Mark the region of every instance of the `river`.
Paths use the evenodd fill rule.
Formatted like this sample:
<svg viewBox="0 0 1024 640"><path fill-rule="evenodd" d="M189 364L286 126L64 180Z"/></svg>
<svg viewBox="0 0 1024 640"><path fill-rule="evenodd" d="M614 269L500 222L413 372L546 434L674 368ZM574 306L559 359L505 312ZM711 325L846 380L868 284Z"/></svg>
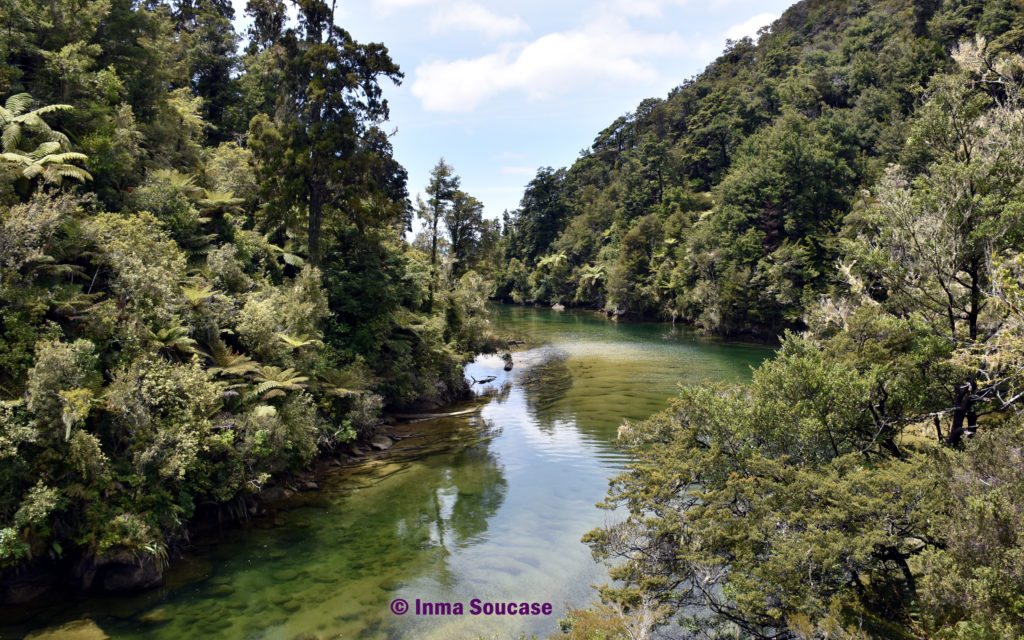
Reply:
<svg viewBox="0 0 1024 640"><path fill-rule="evenodd" d="M27 630L88 617L113 638L295 639L332 638L514 638L527 633L547 638L568 606L585 606L595 599L593 585L606 581L606 568L593 561L580 536L616 516L594 507L604 497L609 481L628 461L614 441L622 419L641 419L665 407L679 383L749 379L751 369L771 353L767 347L710 340L665 324L616 322L591 313L495 305L492 320L499 334L520 336L534 346L515 355L516 368L506 377L499 357L480 358L466 370L473 377L498 376L474 405L483 407L476 414L402 425L397 431L404 437L385 457L330 473L317 492L296 495L276 515L195 540L188 556L171 566L166 587L137 596L95 597L40 606L5 613L0 637L22 637ZM551 602L552 615L516 617L394 615L388 605L395 600L461 603L468 609L470 600Z"/></svg>

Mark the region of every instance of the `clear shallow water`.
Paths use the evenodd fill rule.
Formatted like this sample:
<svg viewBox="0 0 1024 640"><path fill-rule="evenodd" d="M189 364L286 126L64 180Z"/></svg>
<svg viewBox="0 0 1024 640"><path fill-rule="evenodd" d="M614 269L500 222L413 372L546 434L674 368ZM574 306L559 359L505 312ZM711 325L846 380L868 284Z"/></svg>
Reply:
<svg viewBox="0 0 1024 640"><path fill-rule="evenodd" d="M615 323L594 314L504 306L493 308L497 332L524 338L536 347L515 355L516 367L511 376L504 375L499 357L481 358L466 371L476 378L497 374L474 415L424 421L396 428L404 436L386 457L332 473L321 482L321 491L294 497L276 515L197 541L193 552L170 569L167 587L134 597L95 598L0 614L0 637L20 637L28 630L88 616L113 638L307 638L509 638L524 633L547 637L569 606L584 606L594 599L592 585L606 581L606 569L593 561L580 536L611 516L593 506L604 497L608 481L627 461L613 443L622 419L641 419L665 407L679 383L748 379L751 368L771 353L766 347L705 340L663 324ZM392 614L387 607L392 598L469 604L470 599L552 602L552 616L503 618L464 616L430 617Z"/></svg>

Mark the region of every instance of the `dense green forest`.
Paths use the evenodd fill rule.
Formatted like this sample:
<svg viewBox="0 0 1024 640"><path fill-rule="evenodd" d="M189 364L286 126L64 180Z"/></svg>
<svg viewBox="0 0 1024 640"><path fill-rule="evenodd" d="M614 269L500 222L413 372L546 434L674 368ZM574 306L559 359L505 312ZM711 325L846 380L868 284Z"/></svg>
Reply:
<svg viewBox="0 0 1024 640"><path fill-rule="evenodd" d="M934 93L936 80L952 70L951 49L964 39L986 37L990 53L1020 49L1022 5L1014 0L975 1L893 0L873 2L821 1L798 2L754 43L749 38L735 42L701 74L681 85L664 99L648 99L600 133L589 149L568 169L542 168L527 187L520 208L504 216L507 267L496 292L501 299L581 306L661 319L681 319L713 333L776 336L783 328L803 326L802 317L824 292L844 286L835 265L845 254L842 245L845 218L894 163L917 176L932 159L934 150L912 135L919 111Z"/></svg>
<svg viewBox="0 0 1024 640"><path fill-rule="evenodd" d="M26 1L7 6L0 42L0 118L3 152L0 164L0 559L4 600L24 599L38 591L20 584L55 566L80 587L118 588L152 584L196 516L231 518L251 509L251 498L272 479L306 467L314 456L373 433L387 407L440 406L466 393L461 364L486 341L484 304L490 287L479 277L405 243L414 212L408 197L405 171L392 156L385 89L403 76L382 44L360 44L334 24L331 6L321 1L254 0L248 4L249 33L237 35L230 1L181 0L138 3L127 0ZM477 225L460 234L465 265L477 250ZM438 215L447 222L453 212L441 205Z"/></svg>
<svg viewBox="0 0 1024 640"><path fill-rule="evenodd" d="M392 156L385 91L403 75L382 44L360 44L334 23L332 6L320 0L249 0L247 34L235 33L233 8L224 0L22 0L6 16L0 52L0 600L28 600L58 574L78 588L119 590L154 584L197 520L243 517L260 491L348 443L373 435L387 409L440 406L466 394L462 365L470 355L497 344L488 331L486 299L572 305L688 323L712 334L782 336L777 356L755 371L750 386L687 386L667 411L619 430L635 461L611 486L606 506L626 515L584 539L614 577L596 608L569 614L561 638L649 638L654 631L700 638L1024 638L1024 195L1024 4L1019 0L804 0L754 40L735 41L704 73L614 122L569 169L541 169L527 187L520 208L492 221L444 159L433 169L422 200L410 201L405 170Z"/></svg>
<svg viewBox="0 0 1024 640"><path fill-rule="evenodd" d="M610 311L679 318L716 333L784 334L776 357L755 371L751 386L687 386L666 412L620 428L619 437L637 459L612 485L605 507L629 513L625 521L595 530L585 537L596 557L610 562L614 583L602 589L603 605L569 616L563 638L642 638L661 627L670 637L737 638L918 638L1007 639L1024 637L1024 368L1024 4L1010 1L807 1L795 5L759 39L734 43L704 74L619 120L568 170L542 170L530 184L520 209L507 217L507 268L499 294L508 298L604 307Z"/></svg>

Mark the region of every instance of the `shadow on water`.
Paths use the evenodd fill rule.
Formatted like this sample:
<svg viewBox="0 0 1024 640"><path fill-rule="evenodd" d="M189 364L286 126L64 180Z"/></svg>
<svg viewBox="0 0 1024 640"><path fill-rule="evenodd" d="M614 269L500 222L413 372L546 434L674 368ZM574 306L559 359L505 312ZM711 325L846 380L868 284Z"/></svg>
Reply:
<svg viewBox="0 0 1024 640"><path fill-rule="evenodd" d="M295 495L276 515L194 540L188 556L171 567L166 587L133 597L96 597L1 614L0 637L22 637L28 630L88 617L113 638L232 638L255 639L516 637L521 633L550 634L567 607L585 605L594 598L593 584L606 580L606 569L594 563L579 537L610 517L593 506L603 498L609 479L627 462L613 442L622 419L641 419L664 407L679 383L743 379L770 351L763 347L709 341L666 325L614 323L596 315L499 306L493 310L496 330L522 337L537 347L515 354L515 369L507 374L499 357L482 357L467 369L467 376L492 382L476 386L483 409L475 414L418 422L400 427L405 437L383 458L330 473L316 493ZM552 602L555 615L527 618L395 616L388 609L391 599L468 603L470 599Z"/></svg>

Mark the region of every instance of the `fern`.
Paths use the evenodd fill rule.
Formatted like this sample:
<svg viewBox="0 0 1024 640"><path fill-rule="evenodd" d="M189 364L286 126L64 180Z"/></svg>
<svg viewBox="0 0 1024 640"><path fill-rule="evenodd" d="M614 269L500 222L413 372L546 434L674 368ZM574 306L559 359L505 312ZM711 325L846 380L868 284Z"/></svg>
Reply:
<svg viewBox="0 0 1024 640"><path fill-rule="evenodd" d="M280 341L292 349L300 349L309 346L319 346L323 344L322 340L314 339L308 339L304 337L293 337L283 333L278 333L277 336Z"/></svg>
<svg viewBox="0 0 1024 640"><path fill-rule="evenodd" d="M229 377L241 377L256 372L259 367L258 363L247 356L236 352L226 345L219 335L207 343L207 349L201 352L212 364L208 370L214 375Z"/></svg>
<svg viewBox="0 0 1024 640"><path fill-rule="evenodd" d="M283 396L292 391L300 391L305 388L309 378L292 368L283 369L273 366L260 366L255 372L255 378L258 383L254 390L254 394L262 400L266 400Z"/></svg>
<svg viewBox="0 0 1024 640"><path fill-rule="evenodd" d="M172 355L182 354L187 355L198 353L197 346L197 342L189 336L189 330L180 324L172 325L174 326L162 328L155 332L150 332L150 340L157 344L158 351Z"/></svg>
<svg viewBox="0 0 1024 640"><path fill-rule="evenodd" d="M208 285L200 285L198 286L183 286L181 291L191 306L195 307L199 306L216 295L215 289Z"/></svg>

